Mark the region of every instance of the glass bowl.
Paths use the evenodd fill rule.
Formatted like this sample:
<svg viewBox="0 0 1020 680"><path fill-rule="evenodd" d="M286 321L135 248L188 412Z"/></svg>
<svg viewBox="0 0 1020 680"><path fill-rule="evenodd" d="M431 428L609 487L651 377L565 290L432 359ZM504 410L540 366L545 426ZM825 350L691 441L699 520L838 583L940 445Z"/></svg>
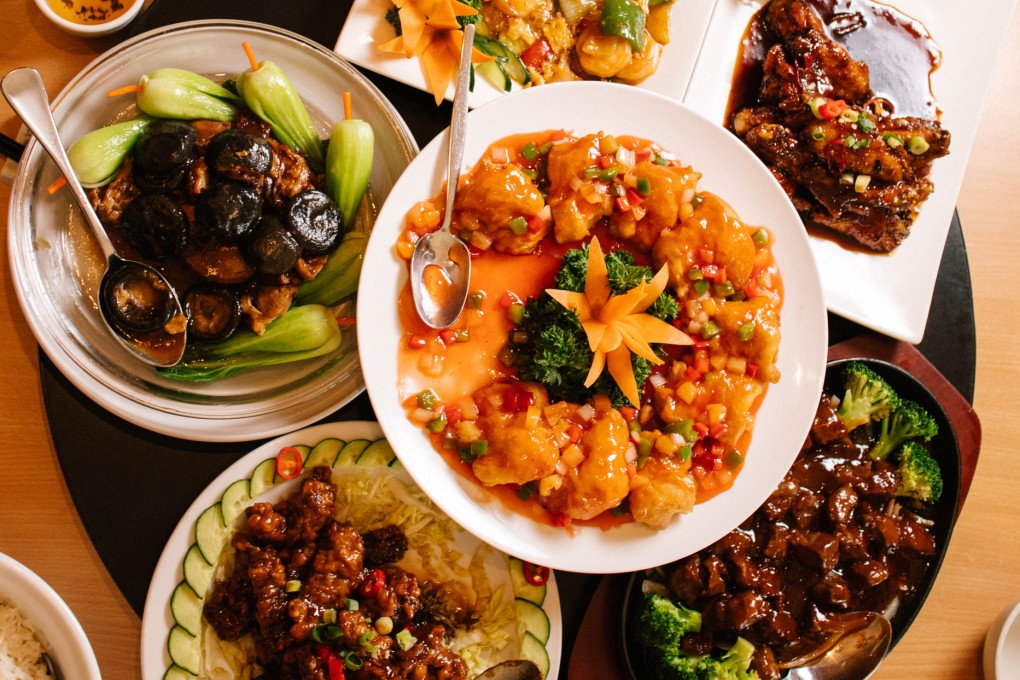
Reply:
<svg viewBox="0 0 1020 680"><path fill-rule="evenodd" d="M341 347L323 358L253 370L210 383L191 383L165 378L121 349L103 324L95 301L102 261L81 216L66 189L51 196L46 189L58 176L58 170L34 139L26 147L13 187L8 224L8 241L12 276L21 306L41 347L62 373L91 399L125 420L160 433L199 441L243 441L272 436L304 426L343 406L364 389L353 328L345 330ZM370 231L378 210L399 175L417 153L417 146L403 119L372 83L332 52L291 32L251 22L218 20L181 23L147 32L104 53L73 79L51 104L65 146L92 129L138 115L132 97L106 98L105 92L137 82L141 75L163 67L184 68L217 78L232 77L249 67L241 42L248 42L259 60L273 60L285 71L304 100L321 135L327 138L334 123L343 117L342 91L351 91L355 117L368 121L374 128L376 143L371 182L355 229ZM337 313L352 316L353 300Z"/></svg>

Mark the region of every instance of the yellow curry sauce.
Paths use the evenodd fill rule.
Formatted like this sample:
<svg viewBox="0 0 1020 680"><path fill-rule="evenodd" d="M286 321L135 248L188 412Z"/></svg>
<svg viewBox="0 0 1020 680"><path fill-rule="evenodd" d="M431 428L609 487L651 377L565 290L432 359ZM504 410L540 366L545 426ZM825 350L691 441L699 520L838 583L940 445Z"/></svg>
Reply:
<svg viewBox="0 0 1020 680"><path fill-rule="evenodd" d="M559 130L507 137L493 144L472 171L461 177L452 227L472 248L471 297L461 317L448 330L431 330L417 317L408 286L397 303L404 335L398 358L398 390L410 419L427 430L434 447L455 470L490 490L514 510L551 525L592 524L604 527L635 521L660 529L695 505L731 487L750 441L754 417L769 384L780 379L776 366L782 286L766 229L745 225L721 198L696 189L700 175L671 153L644 139L599 134L576 136ZM661 362L641 388L640 405L613 407L608 396L596 394L584 404L550 401L544 385L521 381L506 352L519 325L519 305L553 287L564 253L588 243L596 236L607 252L625 248L639 264L670 272L666 293L676 297L681 312L672 325L690 337L691 345L660 347ZM442 195L417 203L409 213L395 251L408 260L416 238L440 225Z"/></svg>

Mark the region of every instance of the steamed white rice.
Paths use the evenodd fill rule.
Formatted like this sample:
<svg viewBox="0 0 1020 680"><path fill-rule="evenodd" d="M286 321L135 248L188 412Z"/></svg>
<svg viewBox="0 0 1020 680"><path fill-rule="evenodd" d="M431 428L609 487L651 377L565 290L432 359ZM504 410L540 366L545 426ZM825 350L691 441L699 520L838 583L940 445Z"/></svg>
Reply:
<svg viewBox="0 0 1020 680"><path fill-rule="evenodd" d="M0 598L0 680L48 680L50 677L42 657L45 650L37 637L31 624L21 612L9 603Z"/></svg>

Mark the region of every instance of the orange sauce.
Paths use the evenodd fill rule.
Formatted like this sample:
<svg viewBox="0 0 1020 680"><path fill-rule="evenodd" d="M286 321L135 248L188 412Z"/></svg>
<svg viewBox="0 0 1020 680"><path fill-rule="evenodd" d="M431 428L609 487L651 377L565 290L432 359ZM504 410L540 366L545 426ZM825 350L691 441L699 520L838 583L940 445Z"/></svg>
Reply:
<svg viewBox="0 0 1020 680"><path fill-rule="evenodd" d="M106 23L124 14L135 0L88 0L84 1L74 0L48 0L49 7L59 16L64 19L75 23L87 25Z"/></svg>
<svg viewBox="0 0 1020 680"><path fill-rule="evenodd" d="M580 247L581 243L558 244L548 236L533 253L525 256L504 254L491 249L472 253L469 303L451 328L440 331L428 327L417 314L408 283L398 298L398 315L405 335L398 349L398 394L409 413L416 409L418 394L430 390L441 404L457 407L480 389L494 383L516 380L516 372L499 361L514 325L508 316L508 304L538 297L544 289L551 288L565 251ZM544 524L562 525L562 519L533 498L521 499L516 484L483 487L492 499L515 512ZM731 488L741 466L730 468L727 464L698 476L697 503L701 503ZM539 146L564 134L560 131L515 135L497 141L485 153L498 158L507 150L519 149L529 141ZM478 484L470 463L462 460L456 447L445 446L445 434L429 435L434 448L455 472ZM594 526L604 530L634 521L629 513L616 514L605 512L590 520L569 520L568 524ZM781 279L770 247L757 252L755 267L772 275L771 288L782 298ZM594 230L607 253L627 244L609 235L603 225ZM652 369L665 374L674 360L690 348L663 347L668 358L663 366ZM737 443L738 450L747 451L753 433L749 427ZM637 138L620 136L617 141L631 148L647 143ZM650 265L650 254L629 250L639 265ZM645 383L641 403L650 404L653 388L651 381ZM750 412L757 412L768 386L767 382ZM441 296L444 282L432 280L432 291Z"/></svg>

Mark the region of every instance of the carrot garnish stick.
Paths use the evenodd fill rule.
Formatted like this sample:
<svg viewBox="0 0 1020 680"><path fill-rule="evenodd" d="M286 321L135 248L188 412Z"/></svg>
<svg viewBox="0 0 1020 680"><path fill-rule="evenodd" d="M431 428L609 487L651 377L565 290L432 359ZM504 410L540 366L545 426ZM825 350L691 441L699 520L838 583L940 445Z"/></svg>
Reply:
<svg viewBox="0 0 1020 680"><path fill-rule="evenodd" d="M345 120L352 120L352 105L350 91L346 91L342 94L343 98L344 116Z"/></svg>
<svg viewBox="0 0 1020 680"><path fill-rule="evenodd" d="M112 90L107 93L107 98L112 98L131 93L137 93L142 91L143 87L139 84L135 84Z"/></svg>
<svg viewBox="0 0 1020 680"><path fill-rule="evenodd" d="M259 70L259 65L250 46L247 42L242 42L242 46L249 60L251 66L251 70L255 71Z"/></svg>
<svg viewBox="0 0 1020 680"><path fill-rule="evenodd" d="M61 188L66 184L66 179L62 176L58 178L47 187L48 194L53 195Z"/></svg>

